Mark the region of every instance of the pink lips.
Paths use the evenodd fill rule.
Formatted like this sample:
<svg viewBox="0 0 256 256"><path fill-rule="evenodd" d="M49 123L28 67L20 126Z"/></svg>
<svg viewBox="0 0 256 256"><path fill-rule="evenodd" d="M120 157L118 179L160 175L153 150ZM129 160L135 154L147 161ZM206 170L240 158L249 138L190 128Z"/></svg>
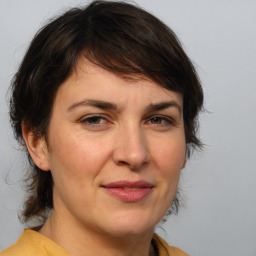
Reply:
<svg viewBox="0 0 256 256"><path fill-rule="evenodd" d="M139 181L133 182L122 180L124 181L119 181L110 183L102 186L108 194L109 194L122 201L127 202L137 202L143 199L150 194L153 190L153 185L149 183L144 181Z"/></svg>

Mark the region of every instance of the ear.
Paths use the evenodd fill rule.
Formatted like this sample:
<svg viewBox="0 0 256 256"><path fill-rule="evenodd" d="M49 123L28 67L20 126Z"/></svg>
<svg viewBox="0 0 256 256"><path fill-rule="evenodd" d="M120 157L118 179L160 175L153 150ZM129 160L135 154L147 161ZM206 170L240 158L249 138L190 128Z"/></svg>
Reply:
<svg viewBox="0 0 256 256"><path fill-rule="evenodd" d="M188 152L186 147L186 149L184 159L184 160L182 168L183 170L186 166L187 159L188 157Z"/></svg>
<svg viewBox="0 0 256 256"><path fill-rule="evenodd" d="M34 134L34 132L27 126L23 123L22 124L22 132L24 140L26 144L27 149L36 166L42 170L46 171L50 171L50 166L48 156L48 150L46 141L44 137Z"/></svg>
<svg viewBox="0 0 256 256"><path fill-rule="evenodd" d="M182 167L183 170L185 168L187 160L185 155L185 159Z"/></svg>

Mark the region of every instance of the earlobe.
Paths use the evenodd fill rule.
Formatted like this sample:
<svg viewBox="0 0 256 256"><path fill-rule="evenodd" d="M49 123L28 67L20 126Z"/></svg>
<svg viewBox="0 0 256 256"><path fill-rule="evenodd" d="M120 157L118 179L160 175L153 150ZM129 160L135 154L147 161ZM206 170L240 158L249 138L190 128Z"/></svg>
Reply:
<svg viewBox="0 0 256 256"><path fill-rule="evenodd" d="M185 158L182 168L183 170L185 168L186 164L186 158Z"/></svg>
<svg viewBox="0 0 256 256"><path fill-rule="evenodd" d="M184 158L184 160L182 168L183 170L186 166L187 158L188 158L188 154L187 150L186 150Z"/></svg>
<svg viewBox="0 0 256 256"><path fill-rule="evenodd" d="M22 126L22 132L24 140L26 144L27 149L36 166L42 170L46 171L50 171L50 167L48 157L48 151L47 144L44 137L37 135L27 126L23 123Z"/></svg>

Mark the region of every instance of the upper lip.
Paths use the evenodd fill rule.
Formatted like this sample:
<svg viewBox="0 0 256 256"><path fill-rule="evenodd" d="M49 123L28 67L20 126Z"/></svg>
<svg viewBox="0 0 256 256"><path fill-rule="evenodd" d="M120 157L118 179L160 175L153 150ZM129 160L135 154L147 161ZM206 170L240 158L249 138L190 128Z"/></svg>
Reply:
<svg viewBox="0 0 256 256"><path fill-rule="evenodd" d="M109 188L150 188L155 187L150 183L142 180L136 181L134 181L120 180L121 181L117 181L102 185L102 187Z"/></svg>

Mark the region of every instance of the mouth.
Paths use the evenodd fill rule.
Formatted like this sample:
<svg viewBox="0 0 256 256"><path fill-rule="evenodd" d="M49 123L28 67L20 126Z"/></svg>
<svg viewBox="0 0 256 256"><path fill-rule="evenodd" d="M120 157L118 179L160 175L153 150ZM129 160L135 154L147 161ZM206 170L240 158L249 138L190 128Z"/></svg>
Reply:
<svg viewBox="0 0 256 256"><path fill-rule="evenodd" d="M134 182L128 181L122 180L124 181L111 182L113 183L106 184L101 186L107 194L121 201L126 202L138 202L144 199L150 195L153 191L154 187L153 185L145 181L138 181Z"/></svg>
<svg viewBox="0 0 256 256"><path fill-rule="evenodd" d="M135 188L130 188L124 187L123 190L127 191L136 190L141 189L137 187Z"/></svg>

